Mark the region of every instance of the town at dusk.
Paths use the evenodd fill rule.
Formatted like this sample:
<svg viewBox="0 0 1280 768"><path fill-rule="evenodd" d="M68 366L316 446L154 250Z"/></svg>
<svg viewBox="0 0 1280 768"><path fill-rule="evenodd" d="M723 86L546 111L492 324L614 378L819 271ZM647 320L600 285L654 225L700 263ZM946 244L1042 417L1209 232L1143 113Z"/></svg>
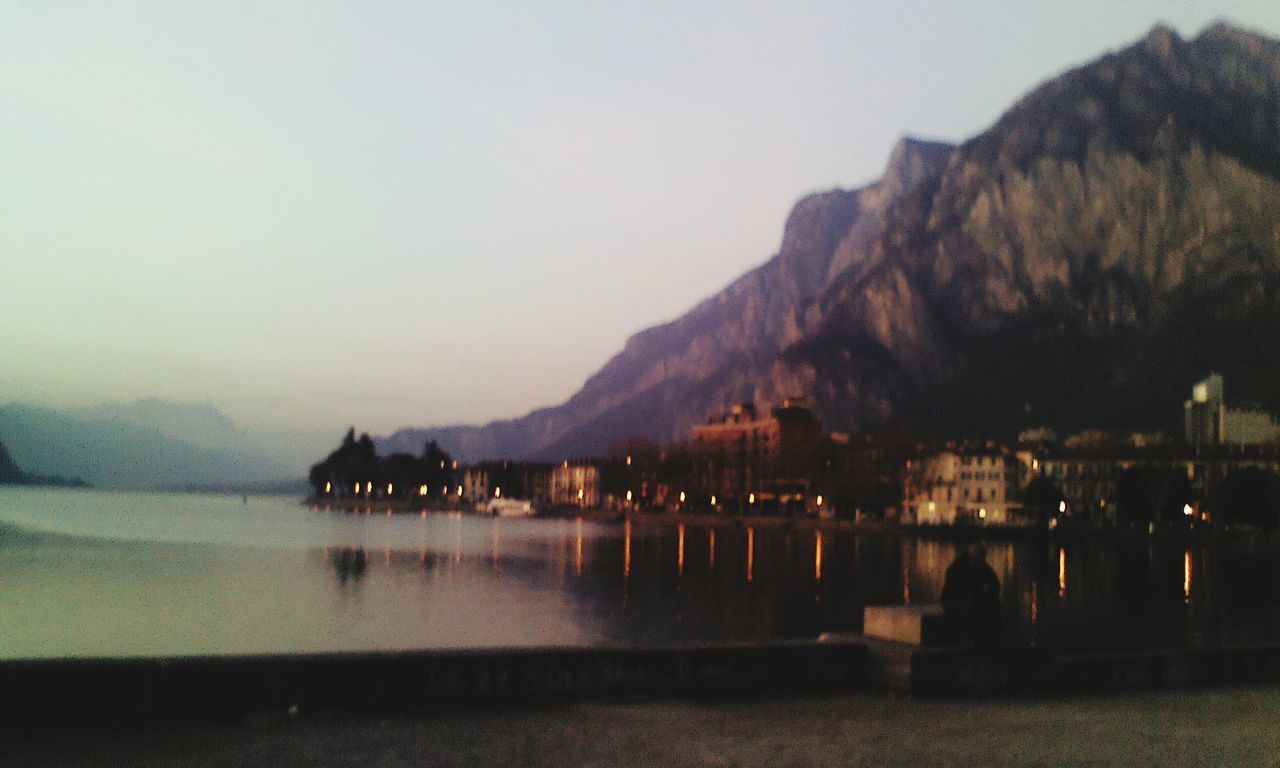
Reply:
<svg viewBox="0 0 1280 768"><path fill-rule="evenodd" d="M1280 204L1280 7L1254 3L1002 4L611 5L234 3L190 8L145 0L118 6L18 3L0 12L0 168L0 286L0 680L7 766L729 765L1273 765L1280 748Z"/></svg>

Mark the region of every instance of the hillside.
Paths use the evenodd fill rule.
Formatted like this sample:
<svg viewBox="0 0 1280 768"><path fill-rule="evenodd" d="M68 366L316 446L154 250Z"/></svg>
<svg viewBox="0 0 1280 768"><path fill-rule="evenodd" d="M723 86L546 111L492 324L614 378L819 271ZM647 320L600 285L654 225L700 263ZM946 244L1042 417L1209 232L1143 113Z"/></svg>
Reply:
<svg viewBox="0 0 1280 768"><path fill-rule="evenodd" d="M201 425L219 425L225 418L221 414L211 417L207 406L192 407L193 421L185 427L181 405L144 401L138 404L63 412L17 404L0 407L0 430L13 451L13 459L29 476L79 478L101 488L153 489L241 485L301 476L305 468L279 459L266 452L233 446L223 433L202 438Z"/></svg>
<svg viewBox="0 0 1280 768"><path fill-rule="evenodd" d="M600 452L631 433L666 441L686 436L691 426L734 401L752 400L762 407L787 395L811 396L831 428L870 430L895 422L944 436L1006 437L1023 425L1049 424L1060 428L1175 429L1189 384L1209 369L1224 373L1232 396L1280 410L1280 390L1273 382L1280 355L1280 42L1220 24L1189 41L1160 26L1138 43L1055 78L1028 93L990 128L957 147L904 140L896 150L882 181L860 190L828 192L802 199L788 217L779 254L672 323L642 332L565 404L483 427L401 430L383 444L417 446L430 436L464 459L491 456L556 458Z"/></svg>

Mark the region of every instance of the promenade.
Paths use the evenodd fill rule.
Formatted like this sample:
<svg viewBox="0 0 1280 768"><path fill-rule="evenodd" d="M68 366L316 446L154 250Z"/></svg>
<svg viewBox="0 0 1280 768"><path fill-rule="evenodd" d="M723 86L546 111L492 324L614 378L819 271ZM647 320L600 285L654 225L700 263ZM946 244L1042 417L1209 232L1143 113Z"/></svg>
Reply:
<svg viewBox="0 0 1280 768"><path fill-rule="evenodd" d="M1276 726L1280 686L1178 689L1087 697L924 700L870 693L733 701L684 701L598 702L521 707L490 707L378 717L326 712L252 718L243 723L43 734L28 732L7 738L3 763L8 766L360 766L638 766L1004 766L1280 766L1280 730Z"/></svg>

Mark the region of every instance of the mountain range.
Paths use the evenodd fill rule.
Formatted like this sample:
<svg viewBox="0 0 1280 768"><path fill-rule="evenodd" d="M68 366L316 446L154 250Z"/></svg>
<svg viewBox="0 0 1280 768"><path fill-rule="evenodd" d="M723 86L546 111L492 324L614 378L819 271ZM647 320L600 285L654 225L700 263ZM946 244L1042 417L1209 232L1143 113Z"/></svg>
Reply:
<svg viewBox="0 0 1280 768"><path fill-rule="evenodd" d="M789 395L811 398L828 429L871 431L895 425L942 437L1004 438L1027 426L1177 431L1189 384L1211 369L1225 374L1229 396L1280 410L1280 305L1280 41L1218 23L1189 40L1160 25L1134 44L1047 81L1022 98L988 129L959 145L904 139L893 149L884 177L867 187L813 194L799 201L788 216L778 254L672 322L639 332L565 403L487 425L402 429L378 441L382 450L417 450L429 438L465 460L492 457L557 459L602 453L629 436L646 436L663 443L684 439L692 426L734 403L748 401L763 409Z"/></svg>
<svg viewBox="0 0 1280 768"><path fill-rule="evenodd" d="M330 441L302 435L276 435L241 428L210 403L185 404L156 399L147 399L129 403L116 403L84 408L56 410L15 403L0 407L0 435L14 462L29 476L80 478L96 487L115 489L226 489L301 490L306 466Z"/></svg>

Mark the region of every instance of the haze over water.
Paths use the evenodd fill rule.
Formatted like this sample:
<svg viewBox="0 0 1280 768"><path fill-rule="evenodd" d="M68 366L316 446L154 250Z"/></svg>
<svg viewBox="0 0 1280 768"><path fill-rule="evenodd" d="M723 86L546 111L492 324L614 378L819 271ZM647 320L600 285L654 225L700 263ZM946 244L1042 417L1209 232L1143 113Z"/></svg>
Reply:
<svg viewBox="0 0 1280 768"><path fill-rule="evenodd" d="M458 515L363 515L309 510L291 499L120 493L11 487L0 489L0 658L186 655L562 645L655 644L778 638L811 638L824 631L857 631L864 603L936 602L955 545L896 534L737 526L599 525L572 520L507 520ZM1217 547L1141 539L1057 543L1043 541L990 542L988 558L1002 581L1007 634L1011 640L1068 648L1098 648L1280 638L1280 570L1274 547L1243 541Z"/></svg>

